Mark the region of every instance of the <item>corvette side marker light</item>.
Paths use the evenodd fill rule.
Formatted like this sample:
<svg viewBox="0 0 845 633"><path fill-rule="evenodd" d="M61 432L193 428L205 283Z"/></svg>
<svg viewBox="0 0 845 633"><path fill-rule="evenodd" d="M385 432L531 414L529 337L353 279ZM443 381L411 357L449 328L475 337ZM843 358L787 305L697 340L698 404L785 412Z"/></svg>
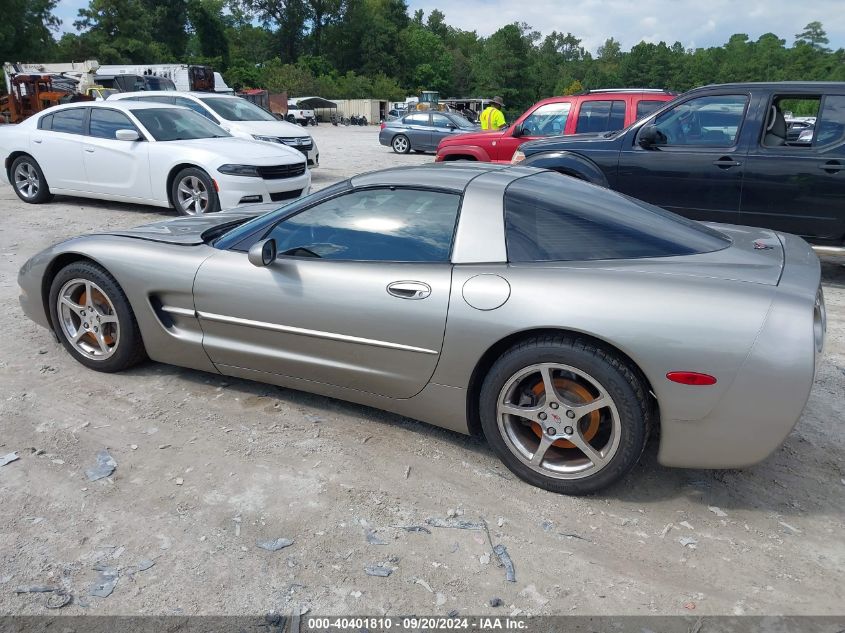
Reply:
<svg viewBox="0 0 845 633"><path fill-rule="evenodd" d="M696 386L707 386L715 384L717 380L716 378L710 375L696 372L680 371L666 373L666 378L671 381L685 385Z"/></svg>

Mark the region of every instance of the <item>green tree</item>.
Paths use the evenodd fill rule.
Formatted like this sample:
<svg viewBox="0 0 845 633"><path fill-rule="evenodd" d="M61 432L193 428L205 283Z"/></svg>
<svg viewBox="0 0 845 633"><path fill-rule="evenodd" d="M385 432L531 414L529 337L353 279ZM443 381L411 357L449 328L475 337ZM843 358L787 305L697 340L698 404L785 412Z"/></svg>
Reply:
<svg viewBox="0 0 845 633"><path fill-rule="evenodd" d="M51 32L58 30L61 22L53 13L58 0L4 0L0 25L0 63L7 61L43 61L55 44Z"/></svg>
<svg viewBox="0 0 845 633"><path fill-rule="evenodd" d="M828 51L826 45L830 42L821 22L817 21L812 21L806 25L801 33L795 35L796 43L803 42L821 51Z"/></svg>
<svg viewBox="0 0 845 633"><path fill-rule="evenodd" d="M229 41L226 36L226 29L222 17L223 6L221 0L190 0L188 7L188 16L196 41L198 55L207 60L220 60L215 64L219 70L224 71L228 68L230 58Z"/></svg>
<svg viewBox="0 0 845 633"><path fill-rule="evenodd" d="M140 0L91 0L89 7L79 10L79 19L73 23L79 30L84 31L80 36L84 41L84 46L103 64L140 63L156 63L167 57L166 49L152 37L152 18Z"/></svg>
<svg viewBox="0 0 845 633"><path fill-rule="evenodd" d="M403 84L411 88L414 93L424 90L436 90L442 92L448 91L452 84L453 59L440 38L431 31L412 22L401 34L400 49L401 69Z"/></svg>
<svg viewBox="0 0 845 633"><path fill-rule="evenodd" d="M155 34L155 39L161 43L172 61L179 61L185 53L188 39L188 35L186 29L188 13L188 0L142 0L143 5L150 16L151 33Z"/></svg>

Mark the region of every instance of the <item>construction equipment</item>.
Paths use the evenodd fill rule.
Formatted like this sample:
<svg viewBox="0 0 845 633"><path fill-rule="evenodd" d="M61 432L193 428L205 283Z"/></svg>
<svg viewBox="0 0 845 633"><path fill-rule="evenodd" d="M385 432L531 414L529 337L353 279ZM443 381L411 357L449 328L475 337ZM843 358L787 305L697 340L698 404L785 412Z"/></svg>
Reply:
<svg viewBox="0 0 845 633"><path fill-rule="evenodd" d="M18 123L31 116L49 107L63 103L94 100L91 96L54 88L51 75L39 75L17 74L7 83L11 87L9 94L0 97L0 123Z"/></svg>

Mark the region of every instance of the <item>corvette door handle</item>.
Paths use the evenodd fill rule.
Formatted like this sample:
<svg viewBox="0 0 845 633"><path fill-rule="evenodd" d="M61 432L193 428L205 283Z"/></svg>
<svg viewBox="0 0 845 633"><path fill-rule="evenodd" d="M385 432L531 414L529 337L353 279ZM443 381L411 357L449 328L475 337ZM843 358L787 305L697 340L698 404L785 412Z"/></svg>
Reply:
<svg viewBox="0 0 845 633"><path fill-rule="evenodd" d="M94 153L94 148L86 147L84 149L85 152L90 153Z"/></svg>
<svg viewBox="0 0 845 633"><path fill-rule="evenodd" d="M42 143L42 139L33 139L33 142L37 144L41 144Z"/></svg>
<svg viewBox="0 0 845 633"><path fill-rule="evenodd" d="M739 161L735 161L729 157L722 157L713 162L713 166L714 165L720 168L725 169L736 166L740 166L743 164Z"/></svg>
<svg viewBox="0 0 845 633"><path fill-rule="evenodd" d="M819 168L829 173L835 173L841 171L845 169L845 165L842 164L836 161L829 161L819 166Z"/></svg>
<svg viewBox="0 0 845 633"><path fill-rule="evenodd" d="M393 296L404 299L418 300L427 298L431 293L431 287L423 282L411 281L398 281L392 283L387 286L387 292Z"/></svg>

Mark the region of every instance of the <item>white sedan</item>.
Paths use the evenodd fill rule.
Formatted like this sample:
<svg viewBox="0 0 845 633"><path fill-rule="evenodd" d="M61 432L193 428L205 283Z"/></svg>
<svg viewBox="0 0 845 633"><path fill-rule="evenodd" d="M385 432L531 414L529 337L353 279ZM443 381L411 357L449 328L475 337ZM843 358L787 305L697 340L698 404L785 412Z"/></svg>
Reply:
<svg viewBox="0 0 845 633"><path fill-rule="evenodd" d="M95 198L176 208L183 215L198 215L249 203L287 200L306 195L310 188L310 176L303 153L286 146L234 138L219 126L187 108L158 104L110 100L59 105L48 109L15 126L3 126L0 130L0 181L8 181L22 200L29 203L45 203L55 194Z"/></svg>

